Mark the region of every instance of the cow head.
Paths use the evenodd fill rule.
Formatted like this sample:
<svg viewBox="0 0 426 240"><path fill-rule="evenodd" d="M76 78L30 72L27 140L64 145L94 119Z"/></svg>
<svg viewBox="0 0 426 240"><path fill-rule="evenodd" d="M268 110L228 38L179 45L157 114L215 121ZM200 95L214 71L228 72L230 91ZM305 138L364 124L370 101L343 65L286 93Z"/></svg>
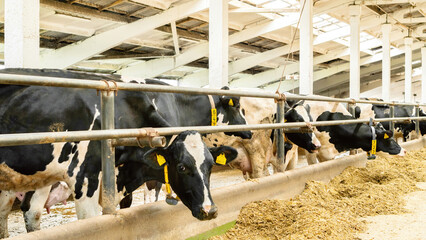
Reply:
<svg viewBox="0 0 426 240"><path fill-rule="evenodd" d="M392 137L393 135L392 131L388 130L385 129L382 124L379 123L375 126L374 126L376 134L377 145L376 150L386 152L393 155L397 155L404 156L406 152Z"/></svg>
<svg viewBox="0 0 426 240"><path fill-rule="evenodd" d="M286 137L295 144L305 149L310 153L315 152L321 147L321 143L319 141L313 133L285 133ZM311 122L312 118L309 112L309 107L303 105L303 101L300 101L288 109L285 114L285 118L286 122Z"/></svg>
<svg viewBox="0 0 426 240"><path fill-rule="evenodd" d="M215 101L217 112L217 125L236 125L247 124L244 114L240 106L240 97L223 96L219 96L219 102ZM252 131L239 131L237 132L225 132L226 135L233 135L238 136L244 139L251 139L252 135ZM224 90L229 90L229 87L223 87Z"/></svg>
<svg viewBox="0 0 426 240"><path fill-rule="evenodd" d="M213 165L221 163L225 165L237 157L237 152L233 147L224 146L208 149L202 140L201 135L195 131L186 131L178 135L171 145L165 148L155 148L148 151L142 156L136 156L139 166L132 163L124 165L119 173L117 187L120 189L123 184L122 181L130 181L134 183L132 186L130 183L124 184L128 192L136 189L135 187L149 180L156 180L165 183L164 170L166 164L168 168L168 179L173 190L184 204L191 210L193 216L201 220L209 220L217 216L217 207L215 206L211 196L209 187L211 170ZM220 160L224 161L216 163ZM127 179L131 176L131 180Z"/></svg>

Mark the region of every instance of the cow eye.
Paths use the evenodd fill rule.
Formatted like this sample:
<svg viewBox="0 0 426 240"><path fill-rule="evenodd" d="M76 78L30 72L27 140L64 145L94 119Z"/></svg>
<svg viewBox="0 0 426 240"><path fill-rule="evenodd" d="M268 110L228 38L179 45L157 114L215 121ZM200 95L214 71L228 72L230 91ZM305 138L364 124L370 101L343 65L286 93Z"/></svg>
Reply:
<svg viewBox="0 0 426 240"><path fill-rule="evenodd" d="M178 170L178 172L183 173L184 173L186 169L184 165L182 164L178 164L177 168Z"/></svg>

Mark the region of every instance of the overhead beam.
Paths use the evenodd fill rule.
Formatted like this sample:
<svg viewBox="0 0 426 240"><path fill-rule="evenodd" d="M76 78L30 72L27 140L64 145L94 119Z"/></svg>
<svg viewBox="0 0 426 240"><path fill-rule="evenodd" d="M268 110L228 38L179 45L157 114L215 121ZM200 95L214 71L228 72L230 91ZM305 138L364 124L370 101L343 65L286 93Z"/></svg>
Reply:
<svg viewBox="0 0 426 240"><path fill-rule="evenodd" d="M139 63L121 70L120 73L123 75L136 76L148 78L157 76L163 73L184 65L208 55L209 46L207 41L206 43L201 43L193 47L187 49L178 56L167 59L157 59ZM274 31L297 22L297 18L283 17L276 20L247 29L233 34L229 36L228 44L231 45L241 42L268 32Z"/></svg>
<svg viewBox="0 0 426 240"><path fill-rule="evenodd" d="M290 45L288 45L270 50L260 53L251 55L251 56L240 59L229 63L229 67L228 72L229 76L243 71L260 64L264 62L287 54L291 52L298 51L299 49L299 41L295 41L290 51ZM190 74L182 78L179 82L183 85L190 86L196 86L200 87L208 84L208 70L201 70L193 74Z"/></svg>
<svg viewBox="0 0 426 240"><path fill-rule="evenodd" d="M335 87L342 83L342 81L347 81L347 77L342 79L342 75L338 74L338 75L326 78L327 79L323 79L320 81L316 81L314 84L316 91L320 92L326 90L326 89ZM379 72L381 69L381 64L379 63L377 64L373 64L367 67L362 68L361 71L361 75L367 75L375 72ZM398 56L393 58L391 64L391 68L402 66L405 64L405 57L402 55L398 55ZM413 55L413 60L419 60L421 56L420 55L420 51L416 51Z"/></svg>
<svg viewBox="0 0 426 240"><path fill-rule="evenodd" d="M70 4L57 1L53 0L40 0L40 6L44 8L58 11L62 11L74 14L75 16L87 18L94 18L123 23L128 23L132 21L130 17L117 14L108 12L101 12L97 10Z"/></svg>
<svg viewBox="0 0 426 240"><path fill-rule="evenodd" d="M132 38L166 24L172 22L208 8L208 0L193 0L179 5L153 16L142 19L136 21L116 28L96 35L85 40L67 46L60 49L44 53L41 57L41 66L47 68L65 68L109 49L120 44L128 39Z"/></svg>
<svg viewBox="0 0 426 240"><path fill-rule="evenodd" d="M379 5L396 4L409 3L413 3L424 2L424 0L358 0L354 1L355 4L370 5Z"/></svg>
<svg viewBox="0 0 426 240"><path fill-rule="evenodd" d="M173 57L175 58L153 60L139 63L121 70L120 74L124 75L144 77L147 78L154 77L166 72L187 64L208 55L208 43L201 43L188 49L179 56ZM249 39L254 37L263 35L271 32L297 23L298 16L287 16L285 17L281 17L269 22L251 27L229 36L229 44L232 45ZM317 4L314 8L314 15L319 15L342 6L351 1L343 0L338 0L331 3L323 4Z"/></svg>
<svg viewBox="0 0 426 240"><path fill-rule="evenodd" d="M179 41L179 40L176 28L176 24L173 20L171 23L171 29L173 38L173 42L175 51L175 55L179 55L180 54Z"/></svg>
<svg viewBox="0 0 426 240"><path fill-rule="evenodd" d="M332 67L328 69L326 69L314 72L314 91L320 88L327 88L330 86L323 82L321 84L315 83L322 79L331 79L334 77L331 75L335 75L340 72L347 71L349 68L349 63L344 63ZM382 54L377 54L377 55L365 57L361 59L361 65L365 65L381 61L382 59ZM294 87L285 84L281 86L280 91L290 91ZM391 52L391 57L395 57L402 54L399 49L393 49ZM419 42L413 44L413 51L421 48L423 44ZM269 89L273 90L277 88L277 84L271 84L264 88ZM394 63L394 59L392 59L392 67ZM294 84L298 85L298 81ZM381 67L381 63L379 66Z"/></svg>
<svg viewBox="0 0 426 240"><path fill-rule="evenodd" d="M266 71L253 75L243 78L235 80L231 83L231 87L232 86L260 87L266 85L270 82L273 84L282 76L283 72L283 66L275 69ZM314 57L314 65L330 61L334 59L346 57L350 52L348 47L344 49L333 50L328 53L321 56ZM298 72L298 63L294 63L287 66L285 72L286 75ZM391 41L396 41L403 38L404 34L398 31L396 31L391 34ZM331 71L330 70L330 74L336 74L338 69L348 70L341 66ZM393 50L393 54L395 55L399 53L398 50ZM364 44L361 44L361 49L365 48ZM270 59L265 59L266 61ZM349 66L350 65L344 65ZM315 75L314 78L315 81Z"/></svg>

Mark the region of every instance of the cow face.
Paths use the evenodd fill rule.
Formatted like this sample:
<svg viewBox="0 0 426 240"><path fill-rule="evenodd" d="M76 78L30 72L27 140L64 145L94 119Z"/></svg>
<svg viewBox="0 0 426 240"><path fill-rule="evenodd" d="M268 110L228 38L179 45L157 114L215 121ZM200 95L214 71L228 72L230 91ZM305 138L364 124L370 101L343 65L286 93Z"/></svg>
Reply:
<svg viewBox="0 0 426 240"><path fill-rule="evenodd" d="M378 123L374 128L375 128L377 144L377 151L381 151L386 152L393 155L397 155L404 156L406 151L402 148L399 145L392 137L393 135L392 131L388 130L385 129L382 124Z"/></svg>
<svg viewBox="0 0 426 240"><path fill-rule="evenodd" d="M313 133L285 133L286 137L295 144L305 149L310 153L315 152L322 146L319 141ZM297 104L288 110L287 110L285 114L285 118L286 122L311 122L312 118L309 113L309 108L304 106L301 104Z"/></svg>
<svg viewBox="0 0 426 240"><path fill-rule="evenodd" d="M193 216L201 220L209 220L217 216L217 209L212 199L209 188L211 169L217 160L223 160L222 164L226 164L237 157L237 151L233 148L226 146L208 149L202 140L201 136L198 132L192 131L187 131L178 135L178 136L169 147L153 149L147 152L144 157L144 161L151 165L155 165L158 169L158 156L163 156L168 167L168 177L173 190L181 200L191 211Z"/></svg>
<svg viewBox="0 0 426 240"><path fill-rule="evenodd" d="M218 125L236 125L247 124L247 122L240 106L240 97L219 96L219 103L216 104L217 112L217 121ZM226 135L233 135L238 136L244 139L251 139L252 135L252 131L240 131L238 132L225 132ZM223 87L222 89L228 90L228 87Z"/></svg>

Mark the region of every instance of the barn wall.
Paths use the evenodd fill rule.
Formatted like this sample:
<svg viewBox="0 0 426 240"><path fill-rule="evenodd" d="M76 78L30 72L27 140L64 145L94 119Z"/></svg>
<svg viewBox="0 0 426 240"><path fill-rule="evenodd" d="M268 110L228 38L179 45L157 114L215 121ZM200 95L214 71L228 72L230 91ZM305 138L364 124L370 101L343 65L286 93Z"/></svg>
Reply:
<svg viewBox="0 0 426 240"><path fill-rule="evenodd" d="M318 180L327 181L337 175L348 166L366 166L366 153L358 154L322 163L277 174L271 176L213 190L213 198L219 209L219 217L210 221L199 221L192 217L189 210L181 203L176 206L170 206L162 202L148 204L121 210L114 215L107 215L65 224L60 226L14 237L13 240L22 239L64 240L73 239L178 239L183 239L209 230L236 219L241 208L248 202L270 198L288 199L303 191L306 180ZM426 147L426 138L403 144L404 148L411 150Z"/></svg>

